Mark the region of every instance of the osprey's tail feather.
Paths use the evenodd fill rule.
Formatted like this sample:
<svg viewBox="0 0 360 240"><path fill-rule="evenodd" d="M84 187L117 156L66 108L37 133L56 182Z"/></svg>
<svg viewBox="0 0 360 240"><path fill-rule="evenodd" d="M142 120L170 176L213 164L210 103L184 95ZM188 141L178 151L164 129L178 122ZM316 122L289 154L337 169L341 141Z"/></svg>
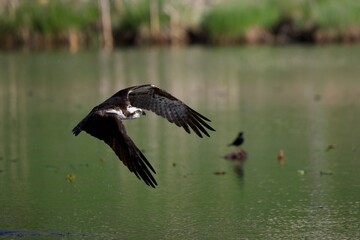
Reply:
<svg viewBox="0 0 360 240"><path fill-rule="evenodd" d="M87 119L87 117L86 117L78 123L72 130L73 134L76 136L83 130L84 124Z"/></svg>
<svg viewBox="0 0 360 240"><path fill-rule="evenodd" d="M73 134L76 136L82 131L82 129L80 125L80 122L77 126L72 129Z"/></svg>

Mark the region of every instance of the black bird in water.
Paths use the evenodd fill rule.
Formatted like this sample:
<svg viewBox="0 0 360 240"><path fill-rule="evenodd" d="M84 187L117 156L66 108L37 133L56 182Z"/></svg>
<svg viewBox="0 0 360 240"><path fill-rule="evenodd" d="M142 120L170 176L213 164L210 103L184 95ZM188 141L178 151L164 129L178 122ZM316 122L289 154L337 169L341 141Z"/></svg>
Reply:
<svg viewBox="0 0 360 240"><path fill-rule="evenodd" d="M165 118L170 122L184 128L186 132L190 133L190 127L200 138L204 134L209 137L207 130L216 131L206 123L209 119L189 107L181 101L165 91L151 84L146 85L134 86L119 91L111 97L92 109L88 115L76 125L72 131L75 136L84 131L93 136L103 141L110 146L124 165L140 179L142 179L146 184L155 188L157 184L151 172L156 173L154 169L143 154L137 147L127 134L122 121L129 119L135 119L145 115L144 109L149 110Z"/></svg>
<svg viewBox="0 0 360 240"><path fill-rule="evenodd" d="M233 146L231 145L235 146L239 146L242 145L244 141L243 132L240 132L236 138L232 143L228 144L228 146Z"/></svg>

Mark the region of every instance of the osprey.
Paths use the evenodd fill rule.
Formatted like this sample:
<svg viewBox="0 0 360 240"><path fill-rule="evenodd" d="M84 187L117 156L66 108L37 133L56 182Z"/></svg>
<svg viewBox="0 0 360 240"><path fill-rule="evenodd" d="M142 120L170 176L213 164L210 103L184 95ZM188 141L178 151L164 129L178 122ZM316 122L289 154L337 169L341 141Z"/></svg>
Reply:
<svg viewBox="0 0 360 240"><path fill-rule="evenodd" d="M134 86L119 91L102 103L92 109L89 114L76 125L72 131L76 137L82 130L93 136L103 141L110 146L124 165L140 179L142 179L146 184L155 188L157 183L150 171L156 173L154 169L140 150L136 146L127 134L124 126L121 120L135 119L145 115L144 109L149 110L164 118L180 127L183 127L186 132L190 133L190 128L202 139L202 133L209 137L207 130L216 131L204 121L211 121L170 94L154 85L148 84L146 85Z"/></svg>

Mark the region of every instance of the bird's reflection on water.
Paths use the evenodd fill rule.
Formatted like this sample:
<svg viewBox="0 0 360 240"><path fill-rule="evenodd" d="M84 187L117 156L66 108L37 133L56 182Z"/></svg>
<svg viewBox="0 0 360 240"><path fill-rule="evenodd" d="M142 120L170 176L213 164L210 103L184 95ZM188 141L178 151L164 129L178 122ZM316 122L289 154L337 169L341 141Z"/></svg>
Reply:
<svg viewBox="0 0 360 240"><path fill-rule="evenodd" d="M224 158L229 161L234 163L234 171L238 176L243 177L244 175L244 164L246 160L248 155L246 151L245 150L240 148L225 155Z"/></svg>

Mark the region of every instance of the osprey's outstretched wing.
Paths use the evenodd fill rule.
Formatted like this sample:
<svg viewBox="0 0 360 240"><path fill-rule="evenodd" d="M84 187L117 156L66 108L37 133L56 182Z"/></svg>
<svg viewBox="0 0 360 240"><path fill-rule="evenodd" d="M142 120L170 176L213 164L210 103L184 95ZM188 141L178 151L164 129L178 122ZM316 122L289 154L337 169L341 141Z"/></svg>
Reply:
<svg viewBox="0 0 360 240"><path fill-rule="evenodd" d="M89 134L101 140L102 140L110 146L119 158L128 168L132 172L140 179L142 179L146 184L155 188L157 183L150 171L156 173L154 169L143 154L136 146L127 134L124 126L122 122L116 114L107 113L100 110L90 112L73 130L74 135L78 135L83 130Z"/></svg>
<svg viewBox="0 0 360 240"><path fill-rule="evenodd" d="M199 113L192 109L181 101L165 91L155 86L155 85L148 84L145 85L134 87L128 92L128 98L132 106L140 108L149 110L154 112L158 115L166 118L169 122L174 123L178 126L184 128L186 132L190 133L189 127L200 137L202 137L202 133L209 137L209 135L206 129L213 131L216 131L205 122L210 120Z"/></svg>

